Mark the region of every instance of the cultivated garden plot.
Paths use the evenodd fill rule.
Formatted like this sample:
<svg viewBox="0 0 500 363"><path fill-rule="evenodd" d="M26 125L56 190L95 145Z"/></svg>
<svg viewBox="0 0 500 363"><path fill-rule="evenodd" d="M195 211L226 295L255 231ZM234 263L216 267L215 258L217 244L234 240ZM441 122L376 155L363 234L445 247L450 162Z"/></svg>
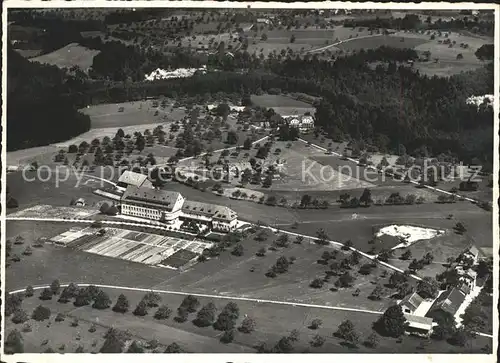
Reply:
<svg viewBox="0 0 500 363"><path fill-rule="evenodd" d="M82 230L70 231L64 233L51 239L53 242L72 248L90 253L149 265L169 267L175 269L183 266L201 254L204 249L208 248L213 244L195 240L191 241L172 237L142 233L131 232L127 230L108 228L102 234L98 232L93 228L87 228Z"/></svg>

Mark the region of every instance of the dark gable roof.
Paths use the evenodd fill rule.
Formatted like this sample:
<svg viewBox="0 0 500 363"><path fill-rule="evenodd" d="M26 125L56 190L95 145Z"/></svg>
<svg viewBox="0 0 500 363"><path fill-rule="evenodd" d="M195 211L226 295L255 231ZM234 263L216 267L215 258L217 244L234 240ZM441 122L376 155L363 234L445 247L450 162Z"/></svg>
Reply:
<svg viewBox="0 0 500 363"><path fill-rule="evenodd" d="M161 207L163 209L172 210L175 203L181 195L180 193L171 191L161 190L142 187L137 187L129 185L124 193L122 198L122 202L133 202L138 203L145 206L157 207Z"/></svg>
<svg viewBox="0 0 500 363"><path fill-rule="evenodd" d="M441 294L436 300L430 310L435 310L440 309L444 311L448 312L454 316L458 309L465 299L465 294L457 288L453 287L453 288L449 289Z"/></svg>
<svg viewBox="0 0 500 363"><path fill-rule="evenodd" d="M411 307L414 311L421 305L424 300L417 292L411 294L406 296L401 302L400 305L407 305Z"/></svg>
<svg viewBox="0 0 500 363"><path fill-rule="evenodd" d="M195 201L185 200L184 205L183 203L182 211L187 214L200 215L205 216L209 218L212 217L218 219L230 221L237 217L236 212L226 206L222 206L213 204L199 202Z"/></svg>

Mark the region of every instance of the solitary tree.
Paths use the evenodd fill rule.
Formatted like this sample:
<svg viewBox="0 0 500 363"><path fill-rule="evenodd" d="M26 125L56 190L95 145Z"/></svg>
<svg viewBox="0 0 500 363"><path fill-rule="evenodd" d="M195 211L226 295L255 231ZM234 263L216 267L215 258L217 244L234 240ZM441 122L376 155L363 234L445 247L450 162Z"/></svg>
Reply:
<svg viewBox="0 0 500 363"><path fill-rule="evenodd" d="M147 315L148 311L147 310L147 305L145 301L143 300L141 300L133 312L134 315L139 316L143 316Z"/></svg>
<svg viewBox="0 0 500 363"><path fill-rule="evenodd" d="M316 347L322 347L325 342L326 341L324 337L323 337L318 334L316 334L312 339L310 343L311 346Z"/></svg>
<svg viewBox="0 0 500 363"><path fill-rule="evenodd" d="M15 324L20 324L25 322L30 319L29 318L26 312L22 309L17 309L14 313L13 317L12 318L12 322Z"/></svg>
<svg viewBox="0 0 500 363"><path fill-rule="evenodd" d="M198 313L196 319L192 322L196 325L200 327L204 327L209 326L213 324L215 320L216 309L215 305L211 302L201 308Z"/></svg>
<svg viewBox="0 0 500 363"><path fill-rule="evenodd" d="M130 345L127 351L127 353L144 353L144 349L141 344L134 340Z"/></svg>
<svg viewBox="0 0 500 363"><path fill-rule="evenodd" d="M93 308L100 309L105 309L109 308L112 302L111 301L110 297L104 291L100 291L96 297L92 306Z"/></svg>
<svg viewBox="0 0 500 363"><path fill-rule="evenodd" d="M410 250L406 250L401 256L402 261L403 260L407 260L411 259L412 255L411 251Z"/></svg>
<svg viewBox="0 0 500 363"><path fill-rule="evenodd" d="M218 330L224 330L224 331L233 329L237 320L239 316L239 309L236 303L230 302L224 307L222 311L219 315L216 322L214 324L214 328Z"/></svg>
<svg viewBox="0 0 500 363"><path fill-rule="evenodd" d="M42 300L50 300L52 299L53 293L51 289L47 288L45 288L41 293L39 297L41 301Z"/></svg>
<svg viewBox="0 0 500 363"><path fill-rule="evenodd" d="M164 353L182 353L183 351L180 346L176 343L174 342L167 346L167 347Z"/></svg>
<svg viewBox="0 0 500 363"><path fill-rule="evenodd" d="M126 296L122 294L120 294L113 308L111 309L115 312L118 312L123 313L127 312L129 308L129 302Z"/></svg>
<svg viewBox="0 0 500 363"><path fill-rule="evenodd" d="M406 322L406 318L405 318L400 305L393 305L388 308L375 324L378 331L385 335L393 337L398 337L404 334Z"/></svg>
<svg viewBox="0 0 500 363"><path fill-rule="evenodd" d="M357 332L355 330L354 325L350 320L346 320L340 324L335 334L338 337L342 339L348 343L353 345L356 346L359 340L359 336Z"/></svg>
<svg viewBox="0 0 500 363"><path fill-rule="evenodd" d="M22 353L24 352L24 348L22 336L20 332L18 330L14 329L8 334L6 339L4 343L5 353L8 354Z"/></svg>
<svg viewBox="0 0 500 363"><path fill-rule="evenodd" d="M322 320L320 319L313 319L311 322L311 323L309 327L314 330L318 329L322 324Z"/></svg>
<svg viewBox="0 0 500 363"><path fill-rule="evenodd" d="M41 305L40 305L36 307L32 314L32 318L37 321L42 321L48 319L49 319L51 314L50 309Z"/></svg>
<svg viewBox="0 0 500 363"><path fill-rule="evenodd" d="M163 305L158 308L159 309L155 312L154 317L155 319L160 320L168 319L170 316L172 312L172 311L167 305Z"/></svg>
<svg viewBox="0 0 500 363"><path fill-rule="evenodd" d="M30 285L28 285L25 290L25 295L26 297L30 297L34 295L34 290L32 286Z"/></svg>
<svg viewBox="0 0 500 363"><path fill-rule="evenodd" d="M255 320L247 316L247 317L244 318L240 327L239 326L239 331L249 334L255 330L255 324L256 326Z"/></svg>

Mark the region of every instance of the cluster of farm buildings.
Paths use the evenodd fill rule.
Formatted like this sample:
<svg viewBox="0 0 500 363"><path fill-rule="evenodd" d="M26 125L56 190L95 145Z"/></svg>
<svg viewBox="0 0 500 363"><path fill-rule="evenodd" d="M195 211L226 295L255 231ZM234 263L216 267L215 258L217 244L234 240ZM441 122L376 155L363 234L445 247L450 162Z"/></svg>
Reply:
<svg viewBox="0 0 500 363"><path fill-rule="evenodd" d="M467 298L478 292L477 279L477 273L470 267L478 262L479 255L479 251L474 245L462 252L454 267L458 277L458 286L453 286L442 292L434 299L426 299L416 292L406 296L399 304L401 307L408 324L406 328L407 333L427 337L432 333L433 327L437 325L434 320L443 312L451 314L457 320L463 312L464 304Z"/></svg>
<svg viewBox="0 0 500 363"><path fill-rule="evenodd" d="M126 170L120 177L113 192L96 191L96 193L114 200L119 203L121 215L157 221L174 226L179 223L195 224L201 229L208 229L220 232L229 232L235 230L238 224L237 213L228 207L219 205L188 200L181 194L177 192L155 188L146 175Z"/></svg>

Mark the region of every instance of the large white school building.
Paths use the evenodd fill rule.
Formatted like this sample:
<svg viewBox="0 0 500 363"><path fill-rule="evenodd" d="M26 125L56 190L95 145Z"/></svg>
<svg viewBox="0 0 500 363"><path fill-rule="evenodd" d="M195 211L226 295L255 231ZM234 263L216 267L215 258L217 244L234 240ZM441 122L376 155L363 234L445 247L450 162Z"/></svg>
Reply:
<svg viewBox="0 0 500 363"><path fill-rule="evenodd" d="M167 224L174 224L179 221L193 221L200 225L204 225L215 231L224 232L229 232L236 229L238 221L236 212L225 206L186 200L180 193L140 186L128 185L120 200L121 204L121 214L136 217L160 221Z"/></svg>

